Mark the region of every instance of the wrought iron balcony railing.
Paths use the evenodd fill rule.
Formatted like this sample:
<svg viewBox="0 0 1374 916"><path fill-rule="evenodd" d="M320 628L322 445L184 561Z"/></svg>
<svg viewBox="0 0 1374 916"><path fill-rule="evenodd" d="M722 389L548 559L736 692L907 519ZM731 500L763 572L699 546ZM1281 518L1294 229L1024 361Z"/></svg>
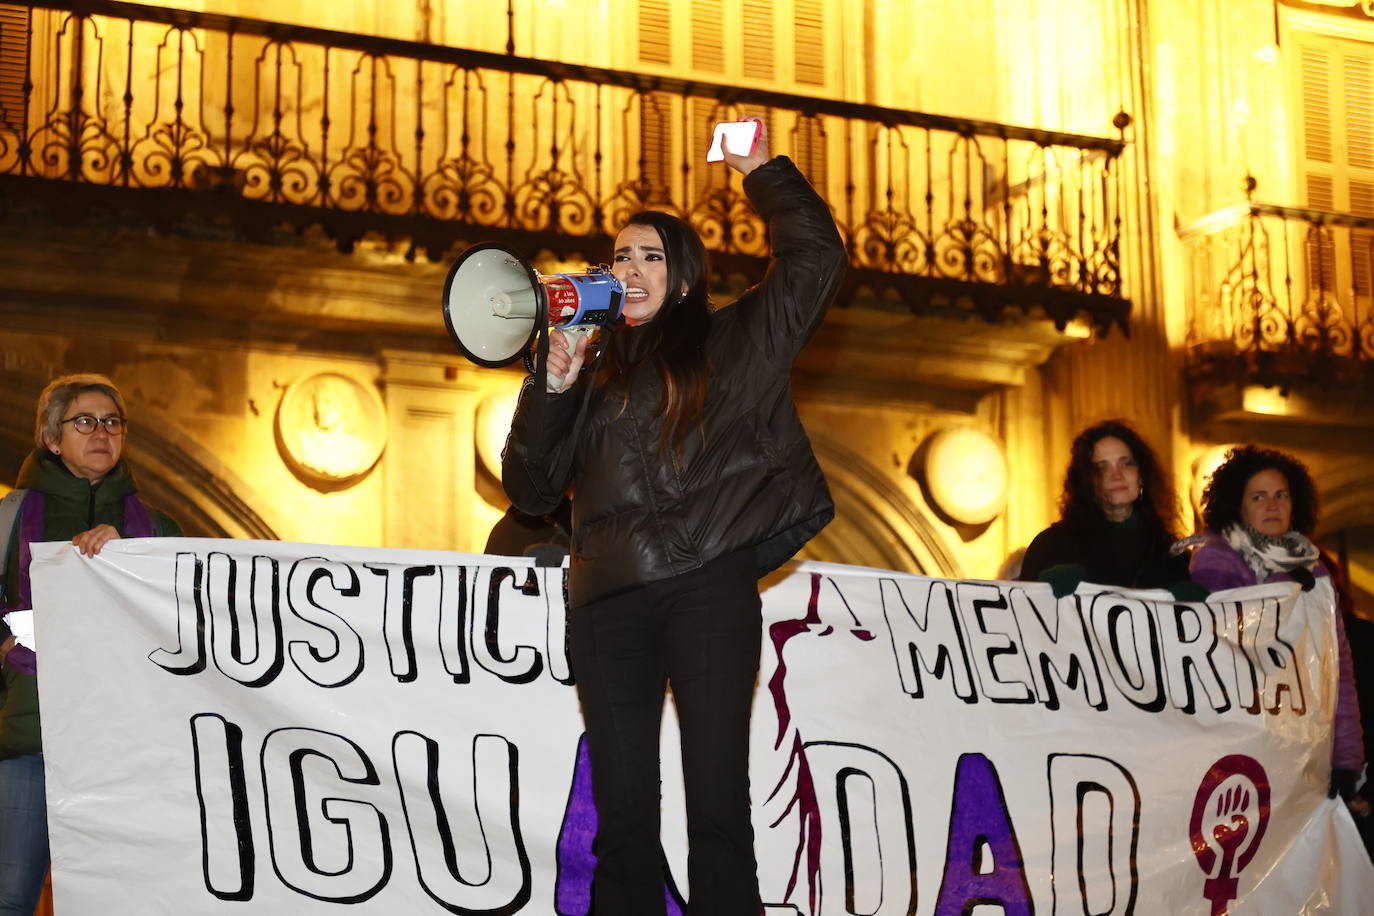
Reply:
<svg viewBox="0 0 1374 916"><path fill-rule="evenodd" d="M1321 385L1374 385L1374 220L1338 213L1247 202L1214 213L1178 230L1190 258L1190 308L1188 338L1188 371L1192 378L1287 388L1309 381Z"/></svg>
<svg viewBox="0 0 1374 916"><path fill-rule="evenodd" d="M852 255L851 286L915 309L966 309L997 320L1006 308L1042 309L1061 326L1081 315L1102 331L1127 320L1119 259L1121 140L1057 133L822 99L104 0L50 0L0 4L13 12L0 22L0 195L48 200L63 211L94 204L172 224L191 214L227 221L249 234L283 224L322 226L345 251L369 231L411 243L436 260L456 244L491 238L565 258L602 258L611 232L632 212L645 207L673 210L695 225L712 250L716 272L758 279L764 267L764 229L743 198L737 177L702 160L713 121L749 114L766 118L774 151L792 156L829 202Z"/></svg>

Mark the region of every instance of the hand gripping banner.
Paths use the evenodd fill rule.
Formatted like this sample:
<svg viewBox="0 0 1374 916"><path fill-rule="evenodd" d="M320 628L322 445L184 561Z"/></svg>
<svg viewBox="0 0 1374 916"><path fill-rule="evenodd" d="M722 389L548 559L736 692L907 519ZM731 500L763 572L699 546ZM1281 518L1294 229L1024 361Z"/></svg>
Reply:
<svg viewBox="0 0 1374 916"><path fill-rule="evenodd" d="M531 568L524 560L446 553L192 539L114 541L92 560L59 543L36 548L33 578L56 911L71 914L201 914L429 913L582 916L589 911L596 817L566 641L563 571ZM1374 897L1374 875L1344 805L1327 797L1336 675L1332 595L1324 580L1310 593L1285 584L1218 593L1205 603L1175 603L1167 594L1083 589L1058 601L1044 584L943 580L843 566L803 564L765 584L763 655L753 717L751 779L762 894L768 916L883 916L1359 913ZM663 738L665 895L674 914L688 895L680 761L670 701Z"/></svg>

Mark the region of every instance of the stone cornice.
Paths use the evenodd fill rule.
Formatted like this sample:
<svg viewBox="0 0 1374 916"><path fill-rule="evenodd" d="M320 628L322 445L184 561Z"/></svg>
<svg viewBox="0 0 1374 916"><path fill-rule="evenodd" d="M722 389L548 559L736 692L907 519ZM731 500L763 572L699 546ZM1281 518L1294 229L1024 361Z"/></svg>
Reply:
<svg viewBox="0 0 1374 916"><path fill-rule="evenodd" d="M116 342L151 341L176 346L355 355L387 364L403 353L439 363L463 363L444 330L439 301L448 265L409 262L381 251L347 256L305 244L287 247L23 224L0 221L0 315L10 331L66 335L93 334ZM926 316L866 306L861 301L834 308L797 362L798 387L825 396L894 404L959 402L965 410L991 390L1023 385L1027 372L1044 363L1067 338L1048 321L1015 316L1002 323Z"/></svg>

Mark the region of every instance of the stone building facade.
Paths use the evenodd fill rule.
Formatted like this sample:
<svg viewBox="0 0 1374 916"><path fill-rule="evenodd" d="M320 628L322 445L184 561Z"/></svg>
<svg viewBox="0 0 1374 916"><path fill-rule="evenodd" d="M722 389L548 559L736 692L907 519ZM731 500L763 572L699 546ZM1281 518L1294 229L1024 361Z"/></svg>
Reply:
<svg viewBox="0 0 1374 916"><path fill-rule="evenodd" d="M994 577L1052 517L1069 441L1081 426L1114 415L1133 421L1169 461L1191 526L1190 496L1225 444L1256 440L1297 452L1312 468L1325 498L1324 532L1365 592L1374 591L1374 424L1371 420L1370 220L1359 148L1363 49L1374 49L1374 20L1358 5L1226 1L1201 10L1185 0L969 0L903 4L874 0L622 0L544 4L483 2L352 5L209 0L140 6L137 40L118 17L72 19L67 5L0 4L0 15L33 24L22 65L30 90L0 98L0 476L11 474L31 445L33 399L49 376L83 369L111 374L131 401L130 456L150 498L200 535L479 551L505 504L494 468L520 370L478 370L446 338L439 305L448 265L466 245L492 237L522 249L545 271L599 261L617 202L706 204L739 199L688 152L713 113L770 113L775 139L825 190L854 250L855 277L795 372L798 400L839 505L838 520L807 549L810 557L951 576ZM295 199L291 187L335 172L292 173L287 147L342 166L368 150L368 129L434 166L484 163L506 179L506 217L484 218L469 196L443 222L387 207L387 182L374 167L350 204L344 179ZM1217 324L1262 271L1245 258L1245 226L1274 233L1263 289L1298 318L1314 299L1338 304L1318 316L1340 334L1274 341L1257 360L1239 323ZM733 210L702 217L717 232L717 298L726 301L754 278L763 258ZM961 233L960 218L993 238L961 245L968 263L936 264L935 231ZM463 95L433 95L438 78L481 80L481 120ZM93 160L90 125L143 165ZM199 148L171 138L184 103L202 116ZM207 163L216 141L275 167ZM1040 226L1079 255L1026 254ZM172 181L136 143L139 133L186 173ZM1335 135L1333 164L1291 137ZM672 79L724 87L713 101ZM979 275L976 250L987 243L993 265ZM261 89L271 72L279 90L275 109ZM637 179L610 194L614 169ZM283 43L266 21L298 27ZM573 184L594 204L579 218ZM316 54L327 76L307 88ZM348 118L330 105L353 92ZM0 41L0 70L18 54Z"/></svg>

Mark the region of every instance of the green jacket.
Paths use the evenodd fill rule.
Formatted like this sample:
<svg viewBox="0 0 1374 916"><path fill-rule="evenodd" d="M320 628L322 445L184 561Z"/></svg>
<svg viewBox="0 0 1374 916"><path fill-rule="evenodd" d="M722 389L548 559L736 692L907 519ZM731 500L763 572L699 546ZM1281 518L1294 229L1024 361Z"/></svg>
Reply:
<svg viewBox="0 0 1374 916"><path fill-rule="evenodd" d="M100 524L110 524L122 533L124 529L123 499L137 488L127 464L122 460L98 485L72 475L61 461L46 450L36 450L23 462L15 488L42 492L45 496L44 541L65 541ZM7 665L0 668L3 673L3 693L0 697L0 760L41 752L37 677L18 674ZM11 597L17 595L19 586L19 558L18 529L17 524L9 560L8 590ZM149 507L156 534L162 537L181 537L181 529L170 517ZM11 634L0 618L0 642Z"/></svg>

